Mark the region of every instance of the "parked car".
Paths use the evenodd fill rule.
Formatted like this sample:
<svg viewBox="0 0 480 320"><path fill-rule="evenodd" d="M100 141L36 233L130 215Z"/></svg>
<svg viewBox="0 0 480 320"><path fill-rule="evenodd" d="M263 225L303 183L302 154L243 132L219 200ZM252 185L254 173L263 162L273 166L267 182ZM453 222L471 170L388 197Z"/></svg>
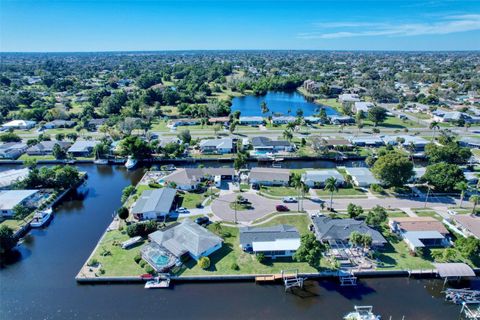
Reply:
<svg viewBox="0 0 480 320"><path fill-rule="evenodd" d="M200 217L196 219L195 218L195 223L199 224L200 225L204 225L209 223L209 218L205 216L201 217Z"/></svg>
<svg viewBox="0 0 480 320"><path fill-rule="evenodd" d="M252 189L256 190L260 190L260 185L258 184L254 184L256 183L252 184Z"/></svg>
<svg viewBox="0 0 480 320"><path fill-rule="evenodd" d="M283 202L286 203L295 203L297 202L297 198L296 197L286 196L288 197L283 197Z"/></svg>
<svg viewBox="0 0 480 320"><path fill-rule="evenodd" d="M177 208L177 212L180 213L187 213L190 211L184 207L179 207L181 208Z"/></svg>
<svg viewBox="0 0 480 320"><path fill-rule="evenodd" d="M239 200L238 198L237 203L241 204L245 204L249 202L248 199L247 199L243 197L239 198Z"/></svg>
<svg viewBox="0 0 480 320"><path fill-rule="evenodd" d="M280 212L284 212L289 211L289 208L284 205L277 205L276 208L277 211Z"/></svg>
<svg viewBox="0 0 480 320"><path fill-rule="evenodd" d="M447 213L450 215L455 215L458 213L456 211L452 210L447 210Z"/></svg>

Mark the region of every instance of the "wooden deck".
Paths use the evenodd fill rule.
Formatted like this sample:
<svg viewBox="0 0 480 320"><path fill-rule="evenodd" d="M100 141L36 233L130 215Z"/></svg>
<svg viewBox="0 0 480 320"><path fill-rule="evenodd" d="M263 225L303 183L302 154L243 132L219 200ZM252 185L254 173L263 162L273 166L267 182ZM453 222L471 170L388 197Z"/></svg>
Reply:
<svg viewBox="0 0 480 320"><path fill-rule="evenodd" d="M284 275L286 278L295 277L295 274L284 274L282 277L282 274L271 274L273 275L269 275L257 276L255 278L255 282L273 282L278 280L282 280Z"/></svg>

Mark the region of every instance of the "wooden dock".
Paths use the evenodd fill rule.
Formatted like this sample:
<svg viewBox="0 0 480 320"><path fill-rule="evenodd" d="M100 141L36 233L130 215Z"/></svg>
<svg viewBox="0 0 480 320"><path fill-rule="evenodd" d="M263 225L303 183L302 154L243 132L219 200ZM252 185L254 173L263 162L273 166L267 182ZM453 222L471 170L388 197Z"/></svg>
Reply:
<svg viewBox="0 0 480 320"><path fill-rule="evenodd" d="M281 274L274 274L270 275L266 275L256 276L255 278L255 282L274 282L279 280L283 280L283 275ZM294 274L292 274L288 276L294 276Z"/></svg>

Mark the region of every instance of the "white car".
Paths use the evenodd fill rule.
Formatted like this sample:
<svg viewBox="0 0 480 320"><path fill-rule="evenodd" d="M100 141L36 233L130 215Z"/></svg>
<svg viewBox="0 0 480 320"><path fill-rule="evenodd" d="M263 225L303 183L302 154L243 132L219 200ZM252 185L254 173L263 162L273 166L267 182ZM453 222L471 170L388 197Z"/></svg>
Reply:
<svg viewBox="0 0 480 320"><path fill-rule="evenodd" d="M184 208L185 207L181 207L177 209L177 212L180 213L187 213L189 212L188 209Z"/></svg>
<svg viewBox="0 0 480 320"><path fill-rule="evenodd" d="M284 203L293 203L297 202L297 198L293 197L289 197L291 196L287 197L284 197L283 200Z"/></svg>
<svg viewBox="0 0 480 320"><path fill-rule="evenodd" d="M455 215L458 213L456 211L452 210L447 210L447 213L450 215Z"/></svg>

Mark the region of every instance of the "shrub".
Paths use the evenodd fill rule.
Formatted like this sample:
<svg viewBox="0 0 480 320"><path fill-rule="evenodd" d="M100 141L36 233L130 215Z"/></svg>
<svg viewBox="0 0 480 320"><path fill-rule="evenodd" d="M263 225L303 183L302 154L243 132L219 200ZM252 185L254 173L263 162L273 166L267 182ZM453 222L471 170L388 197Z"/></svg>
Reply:
<svg viewBox="0 0 480 320"><path fill-rule="evenodd" d="M162 186L160 184L153 182L151 182L147 185L151 188L161 188Z"/></svg>
<svg viewBox="0 0 480 320"><path fill-rule="evenodd" d="M145 267L145 271L148 273L153 275L155 272L155 271L150 265L146 265Z"/></svg>
<svg viewBox="0 0 480 320"><path fill-rule="evenodd" d="M210 259L207 257L202 257L198 260L198 264L203 270L204 268L204 270L209 268L210 266Z"/></svg>
<svg viewBox="0 0 480 320"><path fill-rule="evenodd" d="M266 258L264 254L262 253L258 253L256 256L256 258L258 262L263 264L266 260Z"/></svg>
<svg viewBox="0 0 480 320"><path fill-rule="evenodd" d="M145 260L140 260L139 264L141 268L142 266L142 268L145 267L146 263L147 264Z"/></svg>
<svg viewBox="0 0 480 320"><path fill-rule="evenodd" d="M203 203L200 202L196 203L196 208L202 208L202 204Z"/></svg>
<svg viewBox="0 0 480 320"><path fill-rule="evenodd" d="M232 262L231 269L234 270L238 271L240 268L237 263L234 262L233 264Z"/></svg>
<svg viewBox="0 0 480 320"><path fill-rule="evenodd" d="M377 184L372 184L370 187L370 188L373 192L382 193L384 191L383 187Z"/></svg>
<svg viewBox="0 0 480 320"><path fill-rule="evenodd" d="M99 263L97 259L93 258L86 264L89 266L95 266L99 264L97 263Z"/></svg>
<svg viewBox="0 0 480 320"><path fill-rule="evenodd" d="M100 267L99 272L101 275L105 274L105 271L102 267L101 269Z"/></svg>
<svg viewBox="0 0 480 320"><path fill-rule="evenodd" d="M139 264L139 263L142 259L141 255L142 254L138 253L137 254L134 258L135 263Z"/></svg>

